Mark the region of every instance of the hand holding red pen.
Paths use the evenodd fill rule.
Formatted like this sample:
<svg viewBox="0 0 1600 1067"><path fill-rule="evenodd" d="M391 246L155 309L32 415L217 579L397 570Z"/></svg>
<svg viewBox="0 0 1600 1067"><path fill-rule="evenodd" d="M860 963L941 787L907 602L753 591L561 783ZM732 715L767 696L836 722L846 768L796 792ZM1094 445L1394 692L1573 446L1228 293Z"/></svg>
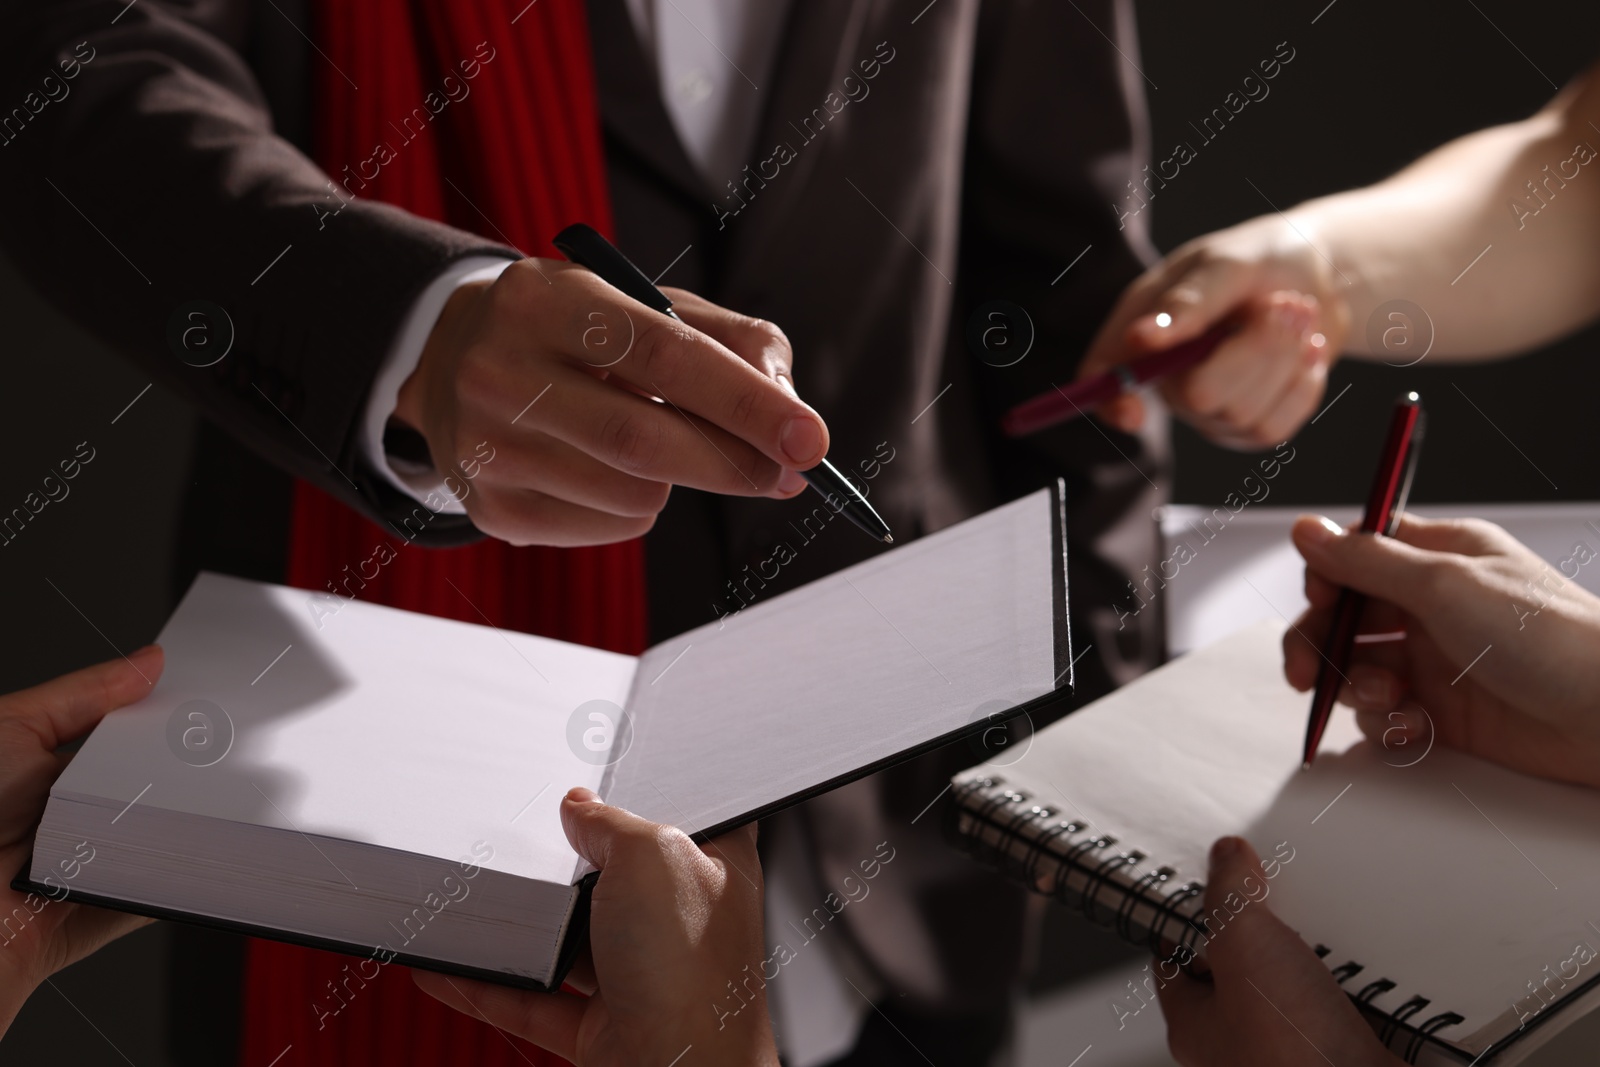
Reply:
<svg viewBox="0 0 1600 1067"><path fill-rule="evenodd" d="M1238 331L1200 366L1162 381L1158 389L1167 407L1217 444L1244 449L1266 447L1289 438L1316 412L1323 397L1328 369L1348 333L1349 312L1338 287L1329 281L1330 270L1305 243L1273 217L1249 222L1190 242L1144 274L1127 289L1089 349L1078 373L1079 381L1192 339L1228 318L1237 320ZM1145 404L1137 395L1126 395L1103 406L1098 413L1105 422L1131 433L1144 423Z"/></svg>
<svg viewBox="0 0 1600 1067"><path fill-rule="evenodd" d="M1329 520L1305 516L1293 527L1293 541L1307 563L1306 592L1311 607L1284 636L1285 672L1290 684L1303 691L1313 686L1341 586L1370 596L1358 633L1377 636L1404 634L1404 639L1356 644L1338 699L1355 710L1362 732L1394 754L1390 761L1411 760L1431 743L1456 748L1528 774L1600 787L1600 600L1570 579L1583 568L1600 566L1600 537L1585 537L1587 548L1554 565L1547 564L1496 525L1473 519L1432 521L1406 516L1391 538L1344 531Z"/></svg>

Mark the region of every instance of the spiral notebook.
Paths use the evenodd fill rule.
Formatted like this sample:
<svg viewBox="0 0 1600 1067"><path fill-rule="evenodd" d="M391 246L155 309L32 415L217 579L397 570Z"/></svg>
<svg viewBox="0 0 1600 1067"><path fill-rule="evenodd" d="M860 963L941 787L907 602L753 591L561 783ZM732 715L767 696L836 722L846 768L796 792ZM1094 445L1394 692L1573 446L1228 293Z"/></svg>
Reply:
<svg viewBox="0 0 1600 1067"><path fill-rule="evenodd" d="M1393 1052L1414 1063L1507 1065L1518 1062L1600 1002L1600 792L1527 777L1426 741L1387 745L1365 741L1347 710L1336 711L1312 770L1298 768L1309 699L1282 681L1280 622L1260 623L1151 673L956 778L948 828L960 846L1142 945L1184 944L1204 953L1200 918L1207 851L1217 837L1237 832L1251 841L1274 874L1266 897L1275 913L1312 944Z"/></svg>

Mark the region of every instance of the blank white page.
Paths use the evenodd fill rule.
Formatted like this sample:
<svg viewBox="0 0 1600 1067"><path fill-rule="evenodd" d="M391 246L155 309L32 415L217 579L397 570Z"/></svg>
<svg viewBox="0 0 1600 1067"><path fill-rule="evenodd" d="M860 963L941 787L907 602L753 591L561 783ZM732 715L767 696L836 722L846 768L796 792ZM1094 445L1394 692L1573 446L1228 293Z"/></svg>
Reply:
<svg viewBox="0 0 1600 1067"><path fill-rule="evenodd" d="M1460 1012L1468 1021L1440 1033L1455 1042L1495 1022L1549 965L1554 973L1580 940L1600 948L1600 933L1588 925L1600 900L1600 792L1524 776L1442 747L1371 745L1361 736L1348 709L1336 708L1318 758L1307 773L1298 769L1310 698L1282 680L1281 623L1267 621L1183 657L1036 734L1032 747L1018 763L994 769L1006 783L1077 814L1094 828L1178 871L1178 880L1205 880L1208 846L1224 834L1244 834L1264 857L1283 841L1295 852L1270 886L1269 905L1309 942L1329 945L1331 966L1353 960L1366 968L1349 984L1358 989L1382 976L1398 985L1372 1002L1387 1012L1417 994L1432 1001L1416 1021L1444 1011ZM1598 960L1584 967L1580 982L1600 969Z"/></svg>
<svg viewBox="0 0 1600 1067"><path fill-rule="evenodd" d="M1306 513L1326 515L1343 524L1360 519L1361 507L1344 505L1281 507L1274 505L1251 505L1234 515L1225 507L1178 504L1161 508L1164 565L1160 573L1174 575L1163 589L1153 584L1140 597L1148 600L1152 591L1163 600L1168 649L1174 655L1188 652L1257 621L1296 617L1307 606L1303 593L1304 562L1288 538L1295 517ZM1543 559L1589 591L1600 593L1600 568L1574 566L1573 550L1578 541L1600 550L1600 501L1504 504L1433 504L1408 506L1407 512L1426 518L1477 516L1501 525ZM1117 604L1126 611L1138 608L1140 600L1127 593Z"/></svg>
<svg viewBox="0 0 1600 1067"><path fill-rule="evenodd" d="M641 658L629 706L635 734L632 748L615 764L606 799L691 832L717 826L962 728L994 711L1044 695L1055 689L1057 623L1052 532L1058 523L1053 495L1042 491L656 646Z"/></svg>
<svg viewBox="0 0 1600 1067"><path fill-rule="evenodd" d="M355 601L330 615L330 597L213 574L201 574L160 636L167 670L150 697L103 720L53 788L52 795L75 794L338 838L455 861L485 841L494 855L479 866L545 881L568 884L578 863L559 826L558 801L571 785L598 786L603 768L577 758L568 742L568 718L586 700L624 701L637 662L631 657ZM197 699L222 707L233 727L232 747L209 767L185 762L169 744L168 728L175 709ZM214 714L217 739L226 730Z"/></svg>

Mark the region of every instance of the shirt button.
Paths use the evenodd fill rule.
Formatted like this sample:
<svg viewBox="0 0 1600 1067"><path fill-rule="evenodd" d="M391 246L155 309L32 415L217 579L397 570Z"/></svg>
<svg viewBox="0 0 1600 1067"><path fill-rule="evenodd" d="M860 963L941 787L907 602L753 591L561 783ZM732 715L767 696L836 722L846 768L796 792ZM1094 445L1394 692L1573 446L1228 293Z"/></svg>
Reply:
<svg viewBox="0 0 1600 1067"><path fill-rule="evenodd" d="M710 97L713 91L713 85L705 70L697 67L687 71L677 79L676 89L680 99L689 104L700 104Z"/></svg>

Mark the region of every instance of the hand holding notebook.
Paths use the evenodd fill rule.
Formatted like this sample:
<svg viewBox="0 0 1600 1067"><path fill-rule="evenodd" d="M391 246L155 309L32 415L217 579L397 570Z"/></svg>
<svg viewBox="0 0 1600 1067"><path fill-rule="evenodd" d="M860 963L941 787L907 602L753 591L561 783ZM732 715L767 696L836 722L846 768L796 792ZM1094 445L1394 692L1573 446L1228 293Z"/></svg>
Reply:
<svg viewBox="0 0 1600 1067"><path fill-rule="evenodd" d="M1297 934L1271 911L1265 870L1247 840L1227 836L1212 846L1203 907L1207 915L1233 915L1206 948L1211 981L1157 980L1154 987L1168 1028L1168 1044L1181 1064L1269 1067L1307 1062L1314 1051L1341 1067L1399 1067L1402 1062L1384 1048L1325 965Z"/></svg>
<svg viewBox="0 0 1600 1067"><path fill-rule="evenodd" d="M1521 775L1449 748L1365 741L1349 716L1334 716L1318 763L1305 773L1295 768L1303 704L1281 676L1281 625L1261 624L1168 664L1033 737L1030 749L956 776L952 831L964 847L1142 944L1170 944L1203 955L1208 923L1228 920L1202 905L1209 844L1221 836L1243 834L1267 859L1271 909L1318 952L1391 1050L1416 1063L1515 1062L1600 999L1600 918L1591 912L1600 894L1600 792ZM1174 967L1151 975L1152 982L1178 978Z"/></svg>

